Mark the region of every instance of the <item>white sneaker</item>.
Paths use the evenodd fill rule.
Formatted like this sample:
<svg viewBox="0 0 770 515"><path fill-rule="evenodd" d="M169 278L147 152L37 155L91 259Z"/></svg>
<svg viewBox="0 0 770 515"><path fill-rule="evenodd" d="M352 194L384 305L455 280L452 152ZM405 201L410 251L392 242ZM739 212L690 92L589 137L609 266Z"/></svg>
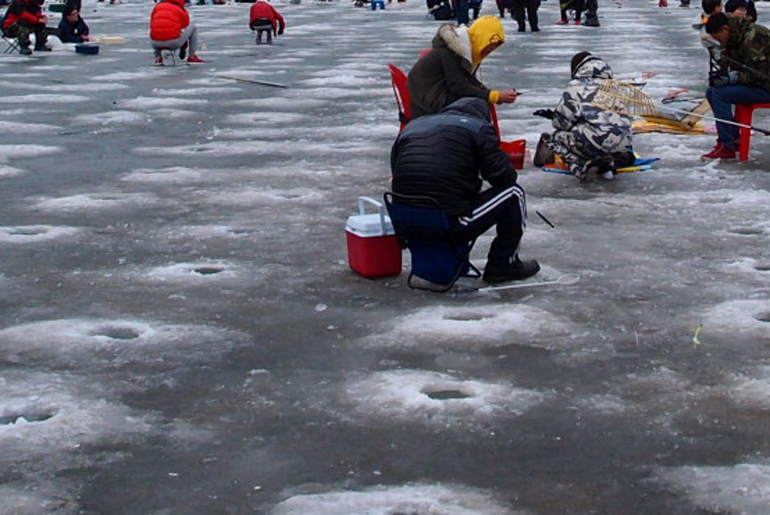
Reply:
<svg viewBox="0 0 770 515"><path fill-rule="evenodd" d="M601 178L605 180L612 180L614 179L614 175L613 171L609 170L611 171L607 171L600 174Z"/></svg>

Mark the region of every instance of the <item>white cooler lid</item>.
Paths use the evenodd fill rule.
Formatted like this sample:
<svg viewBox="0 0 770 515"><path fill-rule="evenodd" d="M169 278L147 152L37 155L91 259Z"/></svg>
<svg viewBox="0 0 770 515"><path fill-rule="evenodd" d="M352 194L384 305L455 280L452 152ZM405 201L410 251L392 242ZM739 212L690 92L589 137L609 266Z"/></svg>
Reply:
<svg viewBox="0 0 770 515"><path fill-rule="evenodd" d="M362 214L350 216L347 221L346 230L360 237L374 237L395 234L389 215L383 215L382 221L378 212L373 214Z"/></svg>

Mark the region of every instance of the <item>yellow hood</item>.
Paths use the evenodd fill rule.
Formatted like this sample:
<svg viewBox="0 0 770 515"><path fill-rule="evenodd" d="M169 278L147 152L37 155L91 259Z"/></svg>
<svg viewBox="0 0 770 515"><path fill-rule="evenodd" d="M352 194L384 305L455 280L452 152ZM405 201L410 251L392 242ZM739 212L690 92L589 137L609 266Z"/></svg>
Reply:
<svg viewBox="0 0 770 515"><path fill-rule="evenodd" d="M496 43L504 43L505 39L504 29L501 20L495 16L486 15L479 18L472 24L468 31L470 37L472 53L472 64L474 68L478 66L483 59L482 55L484 50L491 44Z"/></svg>

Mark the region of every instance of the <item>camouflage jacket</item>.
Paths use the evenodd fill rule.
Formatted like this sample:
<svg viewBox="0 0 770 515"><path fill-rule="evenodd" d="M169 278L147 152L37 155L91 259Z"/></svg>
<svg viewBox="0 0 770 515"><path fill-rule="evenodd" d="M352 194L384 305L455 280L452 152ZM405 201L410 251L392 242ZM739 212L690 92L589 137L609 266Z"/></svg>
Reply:
<svg viewBox="0 0 770 515"><path fill-rule="evenodd" d="M739 72L739 83L744 85L764 88L770 90L770 30L764 26L751 22L747 19L727 15L730 30L730 34L724 50L724 55L729 58L727 64L730 68Z"/></svg>
<svg viewBox="0 0 770 515"><path fill-rule="evenodd" d="M571 131L581 154L610 154L631 149L631 121L629 117L591 105L603 80L612 79L612 68L599 58L591 55L576 67L574 75L555 110L552 125L558 131Z"/></svg>

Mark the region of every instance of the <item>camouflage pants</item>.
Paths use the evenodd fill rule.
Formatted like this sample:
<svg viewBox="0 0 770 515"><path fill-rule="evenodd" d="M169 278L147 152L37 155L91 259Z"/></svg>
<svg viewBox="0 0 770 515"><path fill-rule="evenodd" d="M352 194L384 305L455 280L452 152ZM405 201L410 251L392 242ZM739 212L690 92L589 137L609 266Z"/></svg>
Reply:
<svg viewBox="0 0 770 515"><path fill-rule="evenodd" d="M33 25L25 20L19 20L3 31L7 37L17 37L20 47L28 47L30 44L30 34L34 33L36 42L35 46L38 47L45 45L47 38L47 29L45 25L41 23Z"/></svg>
<svg viewBox="0 0 770 515"><path fill-rule="evenodd" d="M561 157L569 167L572 174L581 179L585 178L589 167L594 166L601 172L632 165L635 159L630 143L625 141L614 150L609 152L594 145L580 134L575 131L564 131L556 130L548 145Z"/></svg>

